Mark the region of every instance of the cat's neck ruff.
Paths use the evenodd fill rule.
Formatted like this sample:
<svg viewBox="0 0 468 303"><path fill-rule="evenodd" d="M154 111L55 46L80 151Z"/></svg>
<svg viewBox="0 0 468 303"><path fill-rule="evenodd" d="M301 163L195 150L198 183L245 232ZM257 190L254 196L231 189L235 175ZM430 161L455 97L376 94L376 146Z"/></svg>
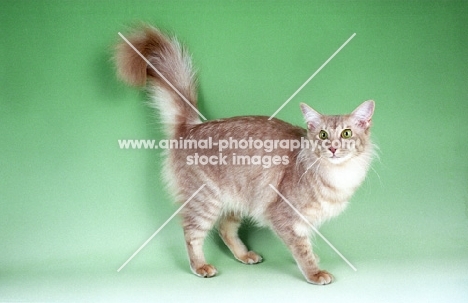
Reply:
<svg viewBox="0 0 468 303"><path fill-rule="evenodd" d="M315 189L319 193L318 197L320 197L317 202L320 204L321 214L319 217L314 217L316 221L314 222L318 225L339 214L347 207L349 200L356 190L361 184L365 178L369 166L370 160L367 156L361 155L361 157L356 157L349 159L345 162L338 164L330 162L326 159L321 160L328 163L322 163L320 172L322 180L331 185L331 187L327 187L323 186Z"/></svg>
<svg viewBox="0 0 468 303"><path fill-rule="evenodd" d="M316 193L317 202L323 205L332 205L337 206L341 204L346 204L359 186L361 185L365 178L371 162L372 150L369 149L341 163L335 163L325 158L320 158L310 159L312 162L314 169L310 169L303 174L307 178L312 190Z"/></svg>
<svg viewBox="0 0 468 303"><path fill-rule="evenodd" d="M369 168L370 158L364 154L359 156L352 158L342 163L336 164L331 162L326 159L321 160L323 161L322 167L323 177L327 179L332 185L338 189L349 191L348 190L354 191L363 181Z"/></svg>

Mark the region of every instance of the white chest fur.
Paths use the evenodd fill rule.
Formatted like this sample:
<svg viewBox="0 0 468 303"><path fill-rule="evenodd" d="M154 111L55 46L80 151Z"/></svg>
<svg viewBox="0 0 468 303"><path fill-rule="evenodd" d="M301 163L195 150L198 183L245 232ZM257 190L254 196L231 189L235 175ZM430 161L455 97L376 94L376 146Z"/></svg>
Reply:
<svg viewBox="0 0 468 303"><path fill-rule="evenodd" d="M368 167L367 163L364 161L360 161L360 159L351 159L351 160L341 165L330 165L329 169L325 172L325 177L331 185L337 189L346 191L351 190L353 191L361 184L365 177Z"/></svg>
<svg viewBox="0 0 468 303"><path fill-rule="evenodd" d="M319 201L321 206L321 222L325 221L340 214L346 207L350 198L361 184L365 178L368 167L367 162L357 159L353 159L341 165L330 165L324 177L326 178L328 184L329 184L334 188L321 188L320 190L323 200Z"/></svg>

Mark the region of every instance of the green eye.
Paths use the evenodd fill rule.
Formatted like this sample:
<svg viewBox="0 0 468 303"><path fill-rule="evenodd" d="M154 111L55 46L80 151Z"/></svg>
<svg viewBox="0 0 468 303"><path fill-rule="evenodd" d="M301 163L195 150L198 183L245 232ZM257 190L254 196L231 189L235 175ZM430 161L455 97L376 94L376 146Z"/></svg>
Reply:
<svg viewBox="0 0 468 303"><path fill-rule="evenodd" d="M348 138L352 137L352 133L351 129L344 129L341 134L341 137L345 139L350 139Z"/></svg>
<svg viewBox="0 0 468 303"><path fill-rule="evenodd" d="M325 130L321 130L319 134L319 138L323 140L328 139L328 134Z"/></svg>

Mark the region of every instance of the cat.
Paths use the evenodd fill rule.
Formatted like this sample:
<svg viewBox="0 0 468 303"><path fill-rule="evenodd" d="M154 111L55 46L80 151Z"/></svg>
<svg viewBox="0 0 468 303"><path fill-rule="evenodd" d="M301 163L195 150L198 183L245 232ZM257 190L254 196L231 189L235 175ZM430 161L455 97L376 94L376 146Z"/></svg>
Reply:
<svg viewBox="0 0 468 303"><path fill-rule="evenodd" d="M115 59L118 76L128 84L147 87L151 100L151 105L158 109L167 137L174 141L181 142L181 147L166 150L163 177L176 202L183 203L191 198L181 212L184 235L192 272L199 277L211 277L217 275L217 269L205 260L203 249L204 240L210 230L217 227L221 238L231 251L236 259L245 264L262 263L262 256L247 249L237 234L242 220L246 216L261 225L270 227L287 246L308 283L323 285L331 283L334 278L329 272L320 269L309 238L314 231L308 223L316 227L343 211L352 195L364 180L372 160L373 146L370 137L370 128L375 105L373 100L365 101L348 115L323 115L301 102L300 107L306 123L306 128L299 127L278 119L261 116L245 116L206 121L201 121L197 107L197 83L190 56L176 38L169 37L156 28L146 25L129 34L128 41L134 48L123 41L116 46ZM194 142L212 142L210 146L196 146ZM191 142L191 146L182 149L182 142ZM309 222L303 220L292 208L301 213ZM151 65L141 58L135 49L145 57ZM286 203L277 193L284 196L291 204Z"/></svg>

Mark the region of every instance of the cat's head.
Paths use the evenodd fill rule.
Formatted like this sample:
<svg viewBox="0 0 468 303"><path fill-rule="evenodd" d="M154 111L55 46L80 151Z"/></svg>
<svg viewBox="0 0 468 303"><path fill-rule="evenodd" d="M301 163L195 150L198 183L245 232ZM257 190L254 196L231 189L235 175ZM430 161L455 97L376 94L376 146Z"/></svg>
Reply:
<svg viewBox="0 0 468 303"><path fill-rule="evenodd" d="M322 115L304 103L300 105L307 124L308 134L308 138L312 144L311 146L316 156L325 159L334 164L340 164L368 152L372 149L372 144L370 140L370 132L371 120L375 106L374 101L368 100L359 105L351 114L345 115L336 115L332 116L326 115Z"/></svg>

